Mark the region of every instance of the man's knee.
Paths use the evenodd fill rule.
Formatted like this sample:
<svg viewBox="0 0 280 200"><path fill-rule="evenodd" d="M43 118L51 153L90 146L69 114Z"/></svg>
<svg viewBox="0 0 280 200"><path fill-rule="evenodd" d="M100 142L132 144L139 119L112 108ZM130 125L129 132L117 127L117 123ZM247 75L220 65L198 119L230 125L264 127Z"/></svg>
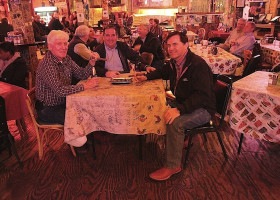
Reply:
<svg viewBox="0 0 280 200"><path fill-rule="evenodd" d="M184 130L183 126L183 122L180 118L180 115L179 117L175 118L173 122L171 124L167 124L167 129L171 128L175 129L179 132L185 131Z"/></svg>

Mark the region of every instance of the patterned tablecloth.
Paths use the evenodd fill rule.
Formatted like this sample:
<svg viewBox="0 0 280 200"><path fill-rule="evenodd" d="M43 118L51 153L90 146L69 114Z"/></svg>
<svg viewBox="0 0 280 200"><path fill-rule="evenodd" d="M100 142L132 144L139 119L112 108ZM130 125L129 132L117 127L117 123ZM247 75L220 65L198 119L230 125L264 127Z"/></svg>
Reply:
<svg viewBox="0 0 280 200"><path fill-rule="evenodd" d="M261 139L266 140L272 142L280 143L280 87L275 85L268 85L269 72L258 71L234 83L228 112L230 119L229 121L231 128L241 133L248 134L257 139Z"/></svg>
<svg viewBox="0 0 280 200"><path fill-rule="evenodd" d="M162 80L157 80L142 82L133 82L132 84L112 85L109 78L100 78L100 84L98 88L88 90L75 94L67 96L67 101L65 122L64 129L65 142L69 141L88 134L94 131L98 131L100 130L118 134L135 134L139 135L153 133L160 135L165 134L165 123L163 116L167 108L166 103L165 93Z"/></svg>
<svg viewBox="0 0 280 200"><path fill-rule="evenodd" d="M193 45L190 49L191 51L200 56L205 60L212 70L213 74L223 74L227 75L234 74L237 67L241 66L243 64L242 63L241 59L230 53L221 48L218 47L218 54L216 55L211 54L209 48L204 47L198 48L197 45Z"/></svg>
<svg viewBox="0 0 280 200"><path fill-rule="evenodd" d="M263 60L268 63L273 65L277 63L280 63L280 48L276 46L273 44L261 44L262 56Z"/></svg>
<svg viewBox="0 0 280 200"><path fill-rule="evenodd" d="M29 113L25 99L28 91L26 89L13 85L4 82L0 82L0 96L2 96L5 100L6 115L7 121L14 120L18 120L22 118L27 115Z"/></svg>

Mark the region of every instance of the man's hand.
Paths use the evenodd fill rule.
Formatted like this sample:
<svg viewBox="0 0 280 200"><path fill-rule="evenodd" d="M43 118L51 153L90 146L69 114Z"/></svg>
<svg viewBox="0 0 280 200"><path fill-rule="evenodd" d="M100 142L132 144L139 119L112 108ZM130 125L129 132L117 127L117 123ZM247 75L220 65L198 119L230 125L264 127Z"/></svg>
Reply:
<svg viewBox="0 0 280 200"><path fill-rule="evenodd" d="M176 108L169 108L171 109L167 110L164 116L166 124L171 124L175 119L176 118L181 115L180 114L180 113L178 109Z"/></svg>
<svg viewBox="0 0 280 200"><path fill-rule="evenodd" d="M83 84L85 90L93 88L98 86L99 85L99 81L97 77L89 79L84 83Z"/></svg>
<svg viewBox="0 0 280 200"><path fill-rule="evenodd" d="M107 71L105 75L106 77L115 78L113 77L117 77L121 74L117 71Z"/></svg>
<svg viewBox="0 0 280 200"><path fill-rule="evenodd" d="M156 70L156 68L152 67L148 67L147 66L146 71L149 73Z"/></svg>
<svg viewBox="0 0 280 200"><path fill-rule="evenodd" d="M139 45L135 45L133 49L134 51L139 52L140 48L141 48L141 44L137 44Z"/></svg>
<svg viewBox="0 0 280 200"><path fill-rule="evenodd" d="M147 79L147 77L143 75L137 75L137 73L135 77L136 81L140 82L148 80Z"/></svg>
<svg viewBox="0 0 280 200"><path fill-rule="evenodd" d="M92 52L91 55L89 63L93 66L94 66L96 61L97 61L98 58L100 58L99 54L96 52Z"/></svg>

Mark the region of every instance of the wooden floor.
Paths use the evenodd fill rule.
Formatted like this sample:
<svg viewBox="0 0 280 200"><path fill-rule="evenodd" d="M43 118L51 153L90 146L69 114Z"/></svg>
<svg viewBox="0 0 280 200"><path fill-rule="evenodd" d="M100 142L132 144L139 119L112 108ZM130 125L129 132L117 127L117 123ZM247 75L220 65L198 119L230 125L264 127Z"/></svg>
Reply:
<svg viewBox="0 0 280 200"><path fill-rule="evenodd" d="M24 168L20 169L14 156L1 162L0 169L0 199L7 200L47 200L51 199L58 200L62 199L69 200L75 199L80 200L92 199L109 200L126 200L130 199L151 200L157 199L161 200L218 199L267 200L280 198L280 145L252 139L249 137L245 138L242 152L238 157L237 150L239 135L226 126L223 131L222 135L229 158L228 162L225 161L217 139L214 134L208 135L208 140L206 144L200 136L194 137L194 144L190 154L189 164L185 170L164 182L156 182L149 179L148 174L162 166L164 161L164 150L153 143L145 143L143 150L143 160L138 160L138 140L136 136L127 136L102 133L96 133L96 146L97 160L93 160L90 153L80 155L76 158L72 155L69 147L65 144L52 147L45 147L45 152L42 162L38 158L35 134L30 118L26 118L27 131L22 138L18 133L14 133L19 154L24 163ZM58 131L52 134L53 139L52 143L62 144L64 138L57 136ZM8 153L2 152L0 160L6 159Z"/></svg>

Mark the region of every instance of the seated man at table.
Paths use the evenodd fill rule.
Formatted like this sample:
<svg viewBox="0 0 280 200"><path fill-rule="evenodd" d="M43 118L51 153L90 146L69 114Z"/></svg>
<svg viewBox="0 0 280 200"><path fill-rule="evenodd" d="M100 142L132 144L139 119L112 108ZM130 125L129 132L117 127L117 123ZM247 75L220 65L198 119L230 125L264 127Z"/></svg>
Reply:
<svg viewBox="0 0 280 200"><path fill-rule="evenodd" d="M237 27L233 30L227 39L224 44L221 44L218 46L226 50L227 51L229 51L230 47L232 43L233 42L234 42L239 38L244 35L243 29L244 29L246 22L246 20L242 18L240 18L237 23Z"/></svg>
<svg viewBox="0 0 280 200"><path fill-rule="evenodd" d="M116 26L110 25L105 27L103 33L103 37L104 43L98 46L95 50L100 56L101 58L105 58L108 60L104 61L100 60L96 62L95 67L97 75L102 77L106 76L107 77L113 77L117 76L122 72L130 72L130 70L127 59L128 60L129 60L136 63L142 60L142 59L137 52L136 52L132 49L124 42L117 41L118 37L118 34Z"/></svg>
<svg viewBox="0 0 280 200"><path fill-rule="evenodd" d="M81 67L84 68L88 65L89 61L93 56L93 52L89 49L88 48L87 42L89 38L90 29L85 25L82 25L78 26L75 32L75 34L73 38L70 42L68 47L68 51L67 53L76 64ZM80 81L74 77L73 76L72 84L76 84Z"/></svg>
<svg viewBox="0 0 280 200"><path fill-rule="evenodd" d="M138 37L133 45L133 48L135 51L139 51L141 53L145 52L152 53L154 57L153 58L153 62L152 60L151 66L157 69L157 68L161 68L163 66L165 57L162 49L160 40L154 35L150 32L149 31L149 26L145 24L140 24L138 27L138 31L139 37Z"/></svg>
<svg viewBox="0 0 280 200"><path fill-rule="evenodd" d="M243 52L243 51L247 49L247 50L251 50L254 48L255 38L253 33L256 27L255 23L251 21L248 21L245 26L244 29L244 35L237 39L233 42L232 41L231 47L229 51L233 54L237 56L242 58L244 57Z"/></svg>
<svg viewBox="0 0 280 200"><path fill-rule="evenodd" d="M19 52L15 52L16 49L13 43L9 42L3 42L1 43L0 44L0 81L1 81L14 85L21 87L26 88L25 77L26 79L27 73L27 67L25 62L22 57L21 57Z"/></svg>
<svg viewBox="0 0 280 200"><path fill-rule="evenodd" d="M174 174L181 172L181 163L182 151L185 137L184 130L193 128L204 124L210 121L211 117L215 111L215 95L213 89L213 75L211 69L203 59L188 50L188 39L185 34L176 31L169 34L167 38L168 52L171 58L170 63L164 65L163 67L145 75L146 76L141 75L137 76L138 81L142 81L162 78L165 79L169 79L171 84L170 87L176 98L170 104L170 109L166 111L164 118L167 125L166 136L166 162L164 167L150 174L150 178L157 180L166 180Z"/></svg>
<svg viewBox="0 0 280 200"><path fill-rule="evenodd" d="M80 67L67 55L69 35L61 30L52 30L47 37L48 46L50 51L48 51L40 63L37 70L35 87L36 93L36 108L39 119L45 122L63 124L65 119L66 100L66 96L75 93L96 87L98 86L98 82L96 78L89 79L81 84L75 85L71 85L71 81L73 76L81 80L86 79L90 76L96 60L99 56L97 53L92 54L94 55L85 68ZM82 137L72 143L73 146L80 146L86 142L86 138Z"/></svg>

